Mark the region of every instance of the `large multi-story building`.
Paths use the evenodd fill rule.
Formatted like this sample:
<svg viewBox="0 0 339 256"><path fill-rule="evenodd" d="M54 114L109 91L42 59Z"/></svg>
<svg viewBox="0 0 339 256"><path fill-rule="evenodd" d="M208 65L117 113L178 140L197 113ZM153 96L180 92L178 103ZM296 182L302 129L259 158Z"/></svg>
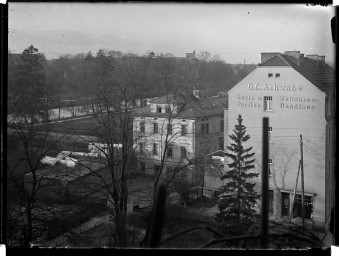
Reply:
<svg viewBox="0 0 339 256"><path fill-rule="evenodd" d="M222 97L204 98L199 90L194 90L193 94L187 93L180 93L168 94L153 100L148 106L136 110L133 126L137 152L138 156L138 167L139 171L151 174L156 174L161 167L169 173L174 168L184 165L190 165L190 161L198 158L216 150L223 149L224 143L224 123L223 108L227 106L226 97Z"/></svg>
<svg viewBox="0 0 339 256"><path fill-rule="evenodd" d="M325 108L326 102L334 87L335 70L326 64L324 56L302 54L298 51L287 51L283 53L261 53L261 63L249 75L228 91L228 108L224 110L225 130L225 146L230 143L229 135L233 133L234 127L237 123L238 114L242 116L244 124L247 128L247 133L252 137L246 142L246 146L252 146L256 159L255 166L257 172L261 173L262 165L262 123L263 117L269 117L269 167L270 213L272 218L281 219L288 218L293 211L293 222L299 222L301 215L301 176L298 181L293 210L292 203L300 161L303 157L305 212L306 225L318 224L323 226L330 212L330 206L325 207L325 203L329 206L331 199L325 191L325 183L330 181L331 177L325 174L325 170L331 168L331 163L325 158L325 150L330 142L330 128L326 128ZM258 176L256 189L261 195L261 175ZM225 172L228 167L226 157Z"/></svg>

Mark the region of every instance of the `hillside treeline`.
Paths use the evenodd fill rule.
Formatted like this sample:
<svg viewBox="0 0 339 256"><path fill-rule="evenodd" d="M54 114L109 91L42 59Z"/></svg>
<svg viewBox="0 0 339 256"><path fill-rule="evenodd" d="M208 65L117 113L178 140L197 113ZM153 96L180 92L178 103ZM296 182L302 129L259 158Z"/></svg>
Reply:
<svg viewBox="0 0 339 256"><path fill-rule="evenodd" d="M72 55L65 55L56 59L46 60L43 53L40 55L44 78L45 87L47 91L49 107L57 107L73 100L72 104L79 105L83 104L90 95L87 89L97 83L99 85L102 77L105 77L105 83L109 82L114 83L127 83L135 88L133 97L146 98L160 96L174 90L186 92L191 91L195 85L197 89L203 90L203 95L208 97L216 95L220 92L226 92L255 68L255 65L228 64L219 57L208 58L209 52L201 52L198 56L204 56L204 58L196 59L192 60L184 58L177 58L170 54L155 56L152 54L141 57L135 54L129 53L125 54L119 51L115 51L99 50L95 55L91 52ZM9 87L17 85L20 81L19 77L23 54L12 54L9 50L9 75L8 79L9 83Z"/></svg>

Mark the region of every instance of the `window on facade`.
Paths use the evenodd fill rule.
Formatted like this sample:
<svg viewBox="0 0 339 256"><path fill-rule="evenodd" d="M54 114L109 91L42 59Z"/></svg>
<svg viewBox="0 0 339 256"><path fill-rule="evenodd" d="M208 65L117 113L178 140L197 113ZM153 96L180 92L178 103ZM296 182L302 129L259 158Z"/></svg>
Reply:
<svg viewBox="0 0 339 256"><path fill-rule="evenodd" d="M268 134L268 139L269 143L272 143L272 138L271 140L272 134L272 127L269 127L268 130L269 131Z"/></svg>
<svg viewBox="0 0 339 256"><path fill-rule="evenodd" d="M272 111L272 96L264 96L264 111Z"/></svg>
<svg viewBox="0 0 339 256"><path fill-rule="evenodd" d="M209 133L209 124L207 123L203 124L201 124L201 134L204 135Z"/></svg>
<svg viewBox="0 0 339 256"><path fill-rule="evenodd" d="M314 197L305 195L304 197L305 213L305 217L306 219L310 219L312 218L313 208L313 198ZM302 198L301 194L296 194L295 197L293 209L293 217L302 217L301 214ZM293 193L292 196L293 198Z"/></svg>
<svg viewBox="0 0 339 256"><path fill-rule="evenodd" d="M144 154L144 143L139 143L139 150L141 154Z"/></svg>
<svg viewBox="0 0 339 256"><path fill-rule="evenodd" d="M280 73L276 73L275 76L276 78L280 77Z"/></svg>
<svg viewBox="0 0 339 256"><path fill-rule="evenodd" d="M156 134L158 133L158 123L154 123L153 126L153 133Z"/></svg>
<svg viewBox="0 0 339 256"><path fill-rule="evenodd" d="M187 125L181 125L181 135L184 136L187 134Z"/></svg>
<svg viewBox="0 0 339 256"><path fill-rule="evenodd" d="M145 131L145 124L146 123L142 122L140 124L140 130L143 134Z"/></svg>
<svg viewBox="0 0 339 256"><path fill-rule="evenodd" d="M140 164L140 168L142 172L145 172L146 171L145 164L146 163L142 162Z"/></svg>
<svg viewBox="0 0 339 256"><path fill-rule="evenodd" d="M165 113L171 113L171 109L170 106L166 106L165 109Z"/></svg>
<svg viewBox="0 0 339 256"><path fill-rule="evenodd" d="M287 217L289 216L290 202L290 193L282 192L281 193L281 213L282 217Z"/></svg>
<svg viewBox="0 0 339 256"><path fill-rule="evenodd" d="M290 203L292 203L293 197L293 192L289 193L285 192L281 192L282 200L282 216L286 216L285 217L289 216ZM313 197L308 195L304 195L305 214L305 218L308 219L312 219L313 215ZM295 196L293 207L293 217L302 217L301 214L302 198L301 194L297 193Z"/></svg>
<svg viewBox="0 0 339 256"><path fill-rule="evenodd" d="M205 133L205 124L201 124L201 134L204 135Z"/></svg>
<svg viewBox="0 0 339 256"><path fill-rule="evenodd" d="M173 151L172 147L168 147L167 150L167 157L171 157L169 158L173 157Z"/></svg>
<svg viewBox="0 0 339 256"><path fill-rule="evenodd" d="M158 113L162 113L162 109L161 106L156 106L156 112Z"/></svg>
<svg viewBox="0 0 339 256"><path fill-rule="evenodd" d="M167 124L167 132L168 134L172 134L172 124Z"/></svg>
<svg viewBox="0 0 339 256"><path fill-rule="evenodd" d="M268 78L273 77L273 74L272 73L268 73Z"/></svg>
<svg viewBox="0 0 339 256"><path fill-rule="evenodd" d="M158 155L158 146L155 142L153 145L153 155Z"/></svg>
<svg viewBox="0 0 339 256"><path fill-rule="evenodd" d="M220 120L220 131L223 132L224 130L224 120Z"/></svg>
<svg viewBox="0 0 339 256"><path fill-rule="evenodd" d="M224 150L224 138L219 138L219 150Z"/></svg>
<svg viewBox="0 0 339 256"><path fill-rule="evenodd" d="M273 163L272 159L268 159L268 164L269 162L268 168L268 172L270 177L272 175L271 172L272 163Z"/></svg>
<svg viewBox="0 0 339 256"><path fill-rule="evenodd" d="M185 147L181 147L181 158L186 158L187 156L187 149Z"/></svg>
<svg viewBox="0 0 339 256"><path fill-rule="evenodd" d="M269 213L272 214L273 214L273 198L274 200L273 194L273 190L269 190Z"/></svg>

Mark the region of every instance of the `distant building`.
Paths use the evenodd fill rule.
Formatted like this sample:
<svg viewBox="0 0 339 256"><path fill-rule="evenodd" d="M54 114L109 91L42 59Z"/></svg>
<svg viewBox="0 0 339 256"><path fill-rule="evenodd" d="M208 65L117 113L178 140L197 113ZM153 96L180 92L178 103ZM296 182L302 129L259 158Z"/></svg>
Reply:
<svg viewBox="0 0 339 256"><path fill-rule="evenodd" d="M191 60L196 59L196 53L194 50L193 53L186 53L186 59L190 59Z"/></svg>
<svg viewBox="0 0 339 256"><path fill-rule="evenodd" d="M333 148L332 139L334 135L333 126L330 115L333 110L333 106L329 101L333 92L335 77L334 70L326 64L324 56L302 54L298 51L287 51L283 53L261 53L261 63L250 74L228 91L228 108L224 111L225 125L225 145L231 142L229 136L237 123L238 115L242 115L243 123L247 128L247 133L252 137L245 146L252 146L256 157L255 168L261 174L262 166L262 117L269 117L269 143L270 147L269 166L270 210L271 217L278 219L289 219L290 212L293 212L293 222L301 222L301 178L299 178L293 209L292 202L301 155L300 136L302 134L303 148L304 185L306 226L318 225L324 227L325 221L328 221L334 194L326 191L333 191L333 162L327 153L333 154ZM258 176L256 189L261 194L261 176ZM225 171L228 172L228 165L225 161ZM327 111L326 105L330 106Z"/></svg>
<svg viewBox="0 0 339 256"><path fill-rule="evenodd" d="M150 102L150 104L144 108L137 109L134 113L133 132L135 138L138 138L138 144L135 145L138 161L138 170L151 175L155 175L160 167L161 160L164 159L166 173L170 173L173 169L180 165L189 164L190 160L194 159L220 149L223 150L224 144L224 130L223 108L227 105L227 101L226 97L204 98L200 90L193 89L193 93L174 93L159 97ZM193 174L186 173L190 178L193 179ZM166 148L166 156L164 154Z"/></svg>
<svg viewBox="0 0 339 256"><path fill-rule="evenodd" d="M145 107L151 103L149 102L155 99L155 97L153 98L136 99L132 99L128 101L127 102L127 108L141 108ZM124 108L126 105L126 101L122 101L121 103L121 107Z"/></svg>

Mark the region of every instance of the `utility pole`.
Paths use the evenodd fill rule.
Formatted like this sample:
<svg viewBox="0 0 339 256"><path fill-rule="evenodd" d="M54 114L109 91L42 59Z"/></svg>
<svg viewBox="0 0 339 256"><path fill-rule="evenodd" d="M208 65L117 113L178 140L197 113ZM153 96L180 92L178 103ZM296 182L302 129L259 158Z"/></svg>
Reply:
<svg viewBox="0 0 339 256"><path fill-rule="evenodd" d="M300 146L301 158L300 162L301 172L301 180L302 198L301 214L302 220L302 231L304 235L305 223L305 208L304 191L304 177L303 154L303 144L302 135L300 135Z"/></svg>
<svg viewBox="0 0 339 256"><path fill-rule="evenodd" d="M292 202L290 210L290 219L289 224L291 224L291 220L293 216L293 212L295 197L296 192L298 184L298 181L301 164L301 162L299 159L299 163L297 175L295 188L294 190Z"/></svg>
<svg viewBox="0 0 339 256"><path fill-rule="evenodd" d="M262 187L261 218L262 222L261 233L261 247L263 248L267 248L268 244L268 226L269 212L268 214L269 208L269 194L268 167L269 145L268 137L269 129L269 118L264 116L263 121L263 135L262 146L263 144L262 151Z"/></svg>

